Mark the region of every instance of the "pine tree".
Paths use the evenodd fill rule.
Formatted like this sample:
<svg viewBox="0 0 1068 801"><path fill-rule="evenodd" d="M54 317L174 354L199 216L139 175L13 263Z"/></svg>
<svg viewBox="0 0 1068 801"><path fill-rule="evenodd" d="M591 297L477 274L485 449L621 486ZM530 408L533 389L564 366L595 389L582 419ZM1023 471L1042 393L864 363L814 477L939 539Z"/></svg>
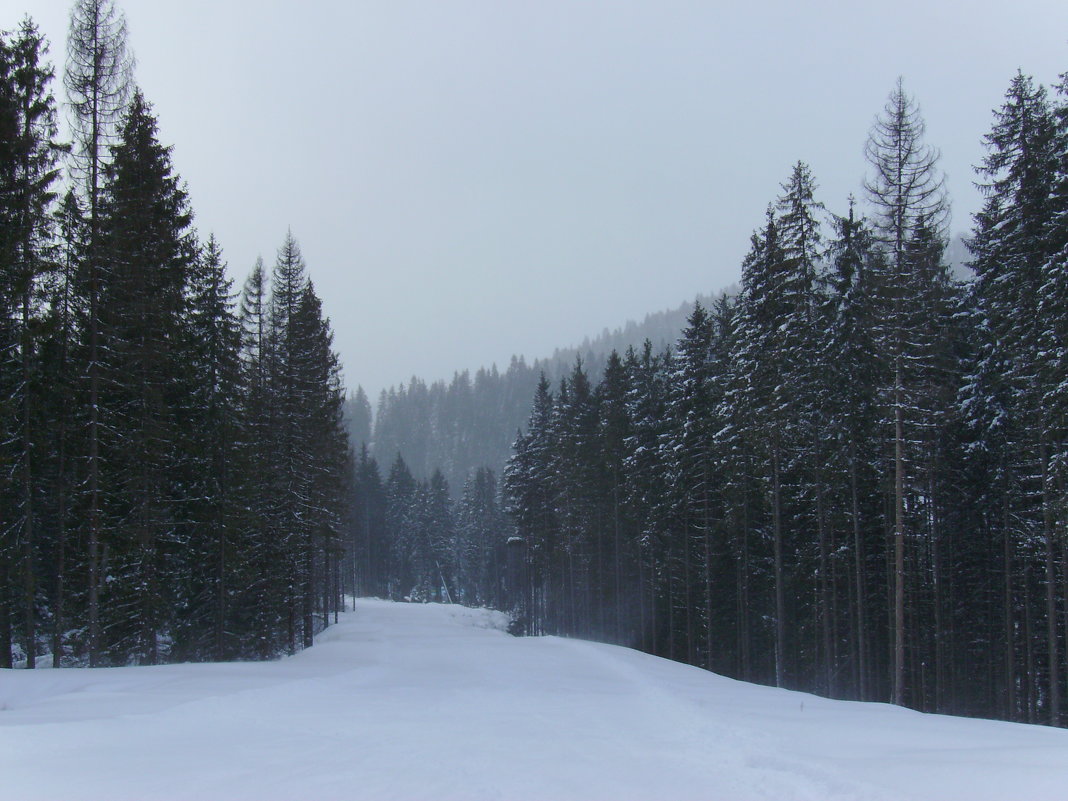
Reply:
<svg viewBox="0 0 1068 801"><path fill-rule="evenodd" d="M1068 678L1068 645L1060 653L1064 662L1056 669L1057 662L1055 611L1059 599L1062 616L1061 627L1068 633L1068 541L1065 537L1065 478L1068 465L1068 382L1064 379L1068 370L1068 235L1068 73L1064 73L1057 88L1057 101L1054 108L1051 152L1054 168L1048 213L1043 232L1044 251L1048 254L1042 269L1038 320L1042 321L1039 368L1045 417L1048 469L1043 489L1044 504L1047 514L1044 520L1047 636L1050 642L1051 688L1050 719L1055 722L1061 720L1062 691ZM1054 562L1054 539L1059 539L1060 557L1060 592L1054 589L1056 566Z"/></svg>
<svg viewBox="0 0 1068 801"><path fill-rule="evenodd" d="M881 571L870 569L882 539L877 484L881 447L875 435L878 418L875 387L887 383L880 376L873 334L873 284L876 254L872 234L865 220L856 218L852 197L847 216L834 219L835 235L828 249L828 289L824 319L828 321L823 347L823 363L829 367L824 377L828 391L825 400L831 451L827 458L839 474L846 536L852 551L851 609L850 614L852 681L856 699L872 699L872 641L878 618L869 611L873 583L881 586Z"/></svg>
<svg viewBox="0 0 1068 801"><path fill-rule="evenodd" d="M19 552L0 545L0 559L11 565L16 557L20 565L23 649L29 669L35 666L37 643L37 523L40 488L41 457L35 455L36 430L41 384L39 353L45 276L52 258L52 206L56 198L52 186L58 177L59 146L54 141L57 131L55 105L49 85L53 77L52 68L44 62L48 46L34 23L27 17L9 43L0 37L0 112L7 139L0 165L0 255L4 275L0 308L4 316L0 358L0 392L4 393L3 440L14 445L11 461L17 475L12 508L2 516L11 528L4 537L20 542Z"/></svg>
<svg viewBox="0 0 1068 801"><path fill-rule="evenodd" d="M714 521L719 512L714 509L717 477L711 449L710 413L713 390L709 372L713 332L712 320L700 303L696 304L679 341L668 399L668 430L662 438L663 461L670 466L670 482L674 497L675 512L674 553L680 554L683 610L687 623L688 661L708 666L712 658L712 544Z"/></svg>
<svg viewBox="0 0 1068 801"><path fill-rule="evenodd" d="M466 483L456 512L457 570L458 600L466 604L500 609L506 603L502 591L505 574L507 527L499 502L496 478L490 468L479 468Z"/></svg>
<svg viewBox="0 0 1068 801"><path fill-rule="evenodd" d="M234 655L231 603L235 593L235 571L242 544L238 539L238 506L233 468L237 456L238 426L240 326L234 310L235 301L220 247L213 234L201 248L187 285L186 316L183 327L190 364L182 425L184 451L188 454L182 472L188 500L179 510L188 532L184 558L191 559L188 595L180 600L184 603L181 625L189 631L176 634L189 640L190 656L207 656L220 660Z"/></svg>
<svg viewBox="0 0 1068 801"><path fill-rule="evenodd" d="M417 493L417 485L405 461L398 453L391 467L386 486L385 526L391 547L388 575L389 575L388 589L389 597L396 601L410 595L415 581L408 557L415 536L413 514Z"/></svg>
<svg viewBox="0 0 1068 801"><path fill-rule="evenodd" d="M313 615L318 609L325 627L336 608L341 527L344 514L344 494L348 486L349 446L342 415L344 395L337 356L332 350L332 335L328 321L322 315L322 305L309 280L301 291L295 316L289 320L298 416L292 420L297 430L298 471L290 480L295 491L294 528L298 533L301 564L303 648L311 647L315 627Z"/></svg>
<svg viewBox="0 0 1068 801"><path fill-rule="evenodd" d="M352 540L350 547L354 594L384 597L389 596L390 566L390 542L386 528L386 492L377 463L364 443L355 462L355 476L350 521Z"/></svg>
<svg viewBox="0 0 1068 801"><path fill-rule="evenodd" d="M669 515L667 477L663 451L659 446L666 429L669 377L673 369L670 353L655 354L651 343L647 339L640 355L632 354L626 359L630 388L627 399L627 407L632 424L627 446L625 490L628 504L637 511L636 518L639 558L639 619L642 647L650 652L670 656L674 655L675 639L672 629L673 604L667 564L670 560L667 536Z"/></svg>
<svg viewBox="0 0 1068 801"><path fill-rule="evenodd" d="M90 665L98 665L101 653L99 610L101 514L100 421L100 310L99 296L101 280L102 192L108 145L115 141L129 92L132 61L126 50L126 18L116 9L113 0L78 0L72 8L68 44L68 58L65 79L74 136L75 174L82 181L88 228L86 260L88 307L87 332L88 436L87 472L88 512L88 648Z"/></svg>
<svg viewBox="0 0 1068 801"><path fill-rule="evenodd" d="M558 522L550 484L552 449L551 428L554 403L548 380L543 373L536 388L527 432L518 434L515 445L515 453L506 466L504 476L504 491L508 499L507 508L516 526L516 541L512 548L523 550L522 565L525 575L520 579L521 595L516 600L516 614L523 628L530 634L545 633L551 558L557 546Z"/></svg>
<svg viewBox="0 0 1068 801"><path fill-rule="evenodd" d="M108 166L101 207L100 245L97 257L108 269L99 289L101 360L101 457L109 535L109 581L100 598L111 658L122 663L131 657L152 665L160 659L159 645L175 600L166 566L185 544L177 537L174 500L181 490L172 483L180 464L181 394L188 368L181 345L186 304L185 290L197 256L188 200L171 168L170 149L158 143L156 121L142 94L136 92L123 122L121 136Z"/></svg>
<svg viewBox="0 0 1068 801"><path fill-rule="evenodd" d="M354 394L350 396L346 405L346 417L350 439L355 447L371 444L372 412L370 403L362 386L358 386Z"/></svg>
<svg viewBox="0 0 1068 801"><path fill-rule="evenodd" d="M783 518L783 474L788 457L791 387L781 374L783 366L778 360L786 349L782 341L783 334L790 328L784 324L793 310L788 293L784 291L781 270L783 260L777 217L769 207L765 229L753 235L751 250L743 264L743 283L738 338L739 343L737 371L743 382L732 395L734 403L740 404L747 416L742 425L753 431L758 457L771 473L760 476L767 496L772 552L775 685L784 687L787 680L787 643L785 553Z"/></svg>
<svg viewBox="0 0 1068 801"><path fill-rule="evenodd" d="M258 259L243 288L239 310L240 360L239 423L237 429L235 476L237 480L235 487L243 513L238 522L238 540L245 544L234 607L235 627L244 632L242 653L264 659L276 655L280 649L278 639L284 611L280 609L286 596L276 580L281 557L277 488L279 466L274 448L276 430L274 426L275 401L270 381L271 359L271 340L268 287L262 261Z"/></svg>
<svg viewBox="0 0 1068 801"><path fill-rule="evenodd" d="M85 315L85 298L81 278L85 255L86 227L81 206L73 189L68 189L55 217L59 251L48 287L48 314L45 324L46 338L42 348L42 374L49 387L46 418L52 422L52 434L47 446L54 457L51 475L52 524L55 534L53 553L54 577L51 607L53 621L52 642L53 667L62 667L66 649L65 636L68 622L71 569L80 564L79 554L70 549L71 536L79 529L71 515L77 480L75 453L80 442L76 429L84 411L78 403L78 362L76 348L82 333L78 325Z"/></svg>
<svg viewBox="0 0 1068 801"><path fill-rule="evenodd" d="M878 238L887 252L885 274L880 282L879 347L891 370L891 385L886 388L886 402L891 414L894 473L894 636L893 703L906 704L905 671L905 613L906 461L910 458L908 442L912 441L909 422L920 401L913 371L924 345L922 328L934 323L921 297L930 288L913 258L912 246L922 230L930 231L935 239L944 241L943 231L949 213L944 190L944 178L937 169L938 152L923 142L925 127L916 102L906 94L900 78L881 116L875 121L865 151L874 174L864 185L876 213L874 221Z"/></svg>
<svg viewBox="0 0 1068 801"><path fill-rule="evenodd" d="M637 565L636 532L631 511L626 501L625 482L626 460L629 454L627 443L632 428L627 399L630 388L628 369L614 350L606 363L603 380L597 388L599 416L599 439L602 444L604 460L605 500L611 535L606 561L610 564L612 577L609 591L607 583L602 589L606 604L611 604L611 625L604 635L611 631L614 642L623 644L633 641L630 632L637 609L637 596L641 592L637 580Z"/></svg>

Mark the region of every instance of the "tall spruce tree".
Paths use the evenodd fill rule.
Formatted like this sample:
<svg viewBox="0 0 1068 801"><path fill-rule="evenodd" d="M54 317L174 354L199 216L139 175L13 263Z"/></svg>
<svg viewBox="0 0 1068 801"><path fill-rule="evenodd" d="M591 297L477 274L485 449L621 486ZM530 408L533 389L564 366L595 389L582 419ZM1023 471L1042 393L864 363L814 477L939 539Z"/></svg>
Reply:
<svg viewBox="0 0 1068 801"><path fill-rule="evenodd" d="M881 292L878 347L890 366L891 382L885 392L892 430L894 477L894 653L891 696L895 704L906 704L905 669L905 571L907 462L910 458L909 443L913 441L910 423L920 402L912 368L919 365L922 332L918 330L931 321L922 298L930 286L916 261L913 246L924 230L944 242L944 230L949 212L942 175L938 169L939 152L923 142L925 126L917 104L905 91L900 78L881 115L874 123L865 151L873 173L864 186L875 211L874 221L877 237L886 251L885 273L879 284Z"/></svg>
<svg viewBox="0 0 1068 801"><path fill-rule="evenodd" d="M184 398L182 448L187 455L181 471L186 497L179 507L186 534L186 558L190 558L190 574L182 598L181 631L175 633L191 656L223 659L234 654L231 605L237 589L234 579L238 561L246 544L239 537L239 507L234 469L239 439L240 325L234 311L235 301L220 247L213 234L200 249L187 282L184 327L189 362L185 376L189 382Z"/></svg>
<svg viewBox="0 0 1068 801"><path fill-rule="evenodd" d="M0 123L5 133L6 145L0 155L0 260L5 278L0 279L0 311L4 318L0 335L0 383L3 439L11 457L14 484L4 516L0 559L10 566L19 563L22 640L27 667L35 667L37 647L37 523L43 454L37 455L35 445L39 439L35 430L42 391L40 364L41 327L46 289L44 281L52 260L52 207L56 197L53 186L58 176L59 147L55 141L57 131L55 105L51 91L52 69L45 61L48 46L34 23L27 17L12 38L0 37Z"/></svg>
<svg viewBox="0 0 1068 801"><path fill-rule="evenodd" d="M108 586L100 588L106 648L115 662L134 658L151 665L159 660L161 635L165 634L175 599L173 585L167 578L167 564L188 544L176 528L176 501L183 491L173 483L183 456L181 431L185 425L182 392L190 367L183 343L187 288L197 257L188 198L172 169L169 149L158 142L156 119L140 92L135 93L107 168L101 206L100 239L96 258L108 268L99 288L101 383L101 477L106 479L103 510L106 514L109 551Z"/></svg>
<svg viewBox="0 0 1068 801"><path fill-rule="evenodd" d="M80 181L84 194L88 230L86 255L87 289L87 356L86 360L88 392L87 450L88 600L88 648L90 665L98 665L101 653L99 609L101 516L100 423L100 309L102 214L102 189L109 145L116 141L120 122L130 91L132 60L126 48L127 28L124 15L117 10L113 0L78 0L72 8L68 41L68 57L65 78L74 140L75 178Z"/></svg>
<svg viewBox="0 0 1068 801"><path fill-rule="evenodd" d="M46 340L43 346L42 372L51 389L47 397L46 417L51 423L52 434L47 445L54 458L51 473L52 526L55 533L52 554L54 562L54 578L52 596L52 643L53 667L62 667L66 649L71 569L82 562L70 547L71 537L79 528L71 516L77 481L76 454L81 441L76 432L77 423L84 417L83 410L77 402L79 389L77 347L81 334L79 323L84 320L85 302L81 276L85 253L86 231L82 208L73 189L68 189L57 212L56 229L59 251L48 287L48 316L45 324Z"/></svg>

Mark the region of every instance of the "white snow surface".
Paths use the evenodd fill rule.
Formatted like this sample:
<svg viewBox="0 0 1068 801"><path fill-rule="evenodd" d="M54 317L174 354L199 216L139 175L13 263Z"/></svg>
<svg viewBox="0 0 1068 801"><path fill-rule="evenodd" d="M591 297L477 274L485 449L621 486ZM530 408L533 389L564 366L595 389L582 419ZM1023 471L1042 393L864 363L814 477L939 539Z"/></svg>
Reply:
<svg viewBox="0 0 1068 801"><path fill-rule="evenodd" d="M0 797L14 801L204 799L263 801L521 799L721 801L818 799L1059 800L1068 798L1068 730L922 714L885 705L844 702L748 684L619 647L554 637L514 638L503 632L502 614L453 606L401 604L365 599L318 638L314 648L276 662L0 672Z"/></svg>

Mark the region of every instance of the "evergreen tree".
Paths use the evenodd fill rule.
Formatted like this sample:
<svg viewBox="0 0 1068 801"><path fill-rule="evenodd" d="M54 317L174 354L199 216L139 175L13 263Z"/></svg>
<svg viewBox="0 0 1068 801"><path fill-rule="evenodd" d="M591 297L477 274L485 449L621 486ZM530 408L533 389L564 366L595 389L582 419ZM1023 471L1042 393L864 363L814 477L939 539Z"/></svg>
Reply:
<svg viewBox="0 0 1068 801"><path fill-rule="evenodd" d="M62 666L65 654L70 590L70 569L79 565L81 556L70 548L71 537L79 528L70 514L76 490L77 477L75 456L80 442L76 429L84 411L78 403L78 375L77 344L82 337L79 321L84 320L85 298L80 278L85 256L86 228L81 206L74 191L70 188L65 195L56 215L59 254L47 285L48 311L44 326L45 338L42 348L42 375L51 389L44 399L46 405L45 418L51 422L51 436L45 438L46 448L54 457L50 471L52 524L55 535L51 556L54 572L51 606L53 624L52 637L53 668Z"/></svg>
<svg viewBox="0 0 1068 801"><path fill-rule="evenodd" d="M358 386L355 393L350 396L346 405L346 416L349 434L349 438L354 446L371 445L372 411L370 403L362 386Z"/></svg>
<svg viewBox="0 0 1068 801"><path fill-rule="evenodd" d="M239 387L241 379L239 362L240 330L232 288L217 240L212 235L199 251L187 288L185 332L190 360L183 429L186 462L183 470L187 499L180 509L188 543L184 557L191 560L189 582L181 599L183 606L178 637L192 653L221 659L234 655L231 605L237 588L234 583L236 563L245 544L238 540L238 505L233 468L237 456Z"/></svg>
<svg viewBox="0 0 1068 801"><path fill-rule="evenodd" d="M865 151L874 173L864 186L876 212L874 220L878 239L886 250L885 274L878 283L881 294L878 321L878 346L890 367L891 381L885 393L892 429L894 476L894 641L893 702L905 704L905 614L906 462L909 458L910 418L919 405L912 367L922 370L918 349L929 343L920 340L932 330L919 331L933 322L923 296L931 287L915 259L913 246L925 230L944 244L944 229L949 211L944 190L944 178L937 169L938 152L923 142L925 127L916 102L906 94L900 78L881 115L874 124Z"/></svg>
<svg viewBox="0 0 1068 801"><path fill-rule="evenodd" d="M632 428L627 399L630 388L628 368L614 350L606 363L603 380L597 388L599 416L599 439L602 444L606 517L610 531L604 560L611 572L611 579L602 585L603 602L609 609L611 623L602 636L611 636L616 643L629 644L633 641L632 629L638 606L637 597L640 593L637 577L638 553L636 547L637 536L632 513L626 501L625 471L628 454L627 442Z"/></svg>
<svg viewBox="0 0 1068 801"><path fill-rule="evenodd" d="M90 665L98 665L101 654L99 593L100 589L101 492L100 441L100 294L103 266L100 252L102 245L102 191L108 146L117 139L119 125L129 94L132 61L126 49L127 28L124 15L116 9L113 0L78 0L72 8L68 41L68 58L65 79L74 137L75 175L81 181L87 216L86 285L88 298L86 327L88 352L84 362L87 369L88 399L87 453L88 595L88 648Z"/></svg>
<svg viewBox="0 0 1068 801"><path fill-rule="evenodd" d="M548 380L542 374L536 389L527 432L517 435L514 455L505 467L504 484L508 507L516 526L516 543L512 547L522 549L524 573L521 596L516 599L516 613L527 633L537 634L545 632L549 574L551 558L557 544L558 523L550 485L552 446L550 428L552 420L553 400Z"/></svg>
<svg viewBox="0 0 1068 801"><path fill-rule="evenodd" d="M408 556L412 543L415 539L413 513L418 487L404 459L398 454L391 467L386 486L385 528L391 546L388 589L390 599L399 600L411 593L415 580Z"/></svg>
<svg viewBox="0 0 1068 801"><path fill-rule="evenodd" d="M107 266L106 278L99 285L101 361L101 456L109 552L107 587L100 587L103 631L111 658L121 663L132 657L152 665L160 659L160 643L176 600L174 586L168 579L168 566L189 544L176 529L176 500L184 491L173 482L181 465L182 393L190 368L182 344L186 306L186 291L197 256L187 196L171 168L170 149L158 143L156 120L140 92L136 92L123 122L121 136L107 169L101 208L99 261Z"/></svg>
<svg viewBox="0 0 1068 801"><path fill-rule="evenodd" d="M503 591L505 576L507 525L499 503L497 482L492 470L480 467L465 485L456 513L456 539L458 600L470 605L500 608L506 603Z"/></svg>
<svg viewBox="0 0 1068 801"><path fill-rule="evenodd" d="M875 697L871 666L873 634L881 628L875 623L883 617L872 614L869 598L883 595L872 590L883 585L883 571L870 566L881 564L882 520L878 483L881 466L881 445L876 436L878 413L875 387L887 383L881 376L873 339L873 279L877 269L873 238L865 219L857 219L851 197L848 214L834 219L835 237L828 248L828 290L824 318L828 324L823 340L823 363L827 365L825 407L831 452L827 457L837 476L843 510L840 518L851 553L850 619L851 671L855 696L863 701Z"/></svg>
<svg viewBox="0 0 1068 801"><path fill-rule="evenodd" d="M257 260L243 288L239 310L240 354L239 424L236 430L236 464L233 474L237 477L235 488L243 512L238 521L238 540L244 543L241 570L237 579L239 587L234 603L235 626L244 633L242 653L268 658L279 651L278 637L284 613L285 591L278 578L281 541L277 493L279 467L274 449L274 398L270 379L271 353L268 287L262 260Z"/></svg>
<svg viewBox="0 0 1068 801"><path fill-rule="evenodd" d="M348 487L349 447L342 414L344 395L337 356L332 349L332 334L328 321L322 315L322 305L309 280L302 290L295 315L290 321L293 365L298 415L294 421L297 431L297 472L290 480L296 497L294 527L300 538L303 633L303 647L310 647L316 626L313 617L317 609L327 626L329 614L335 611L341 550L340 539L344 508L344 494Z"/></svg>
<svg viewBox="0 0 1068 801"><path fill-rule="evenodd" d="M51 262L53 185L58 176L55 105L49 84L54 76L51 67L44 62L48 47L34 23L27 17L11 40L0 38L0 123L6 144L0 151L0 286L0 414L0 437L14 470L4 499L0 539L0 581L18 564L21 581L22 638L27 667L35 667L38 624L37 595L37 530L41 459L35 452L38 396L42 391L39 358L44 278ZM7 664L10 659L10 612L0 610L0 662ZM0 598L0 605L10 608L12 598Z"/></svg>
<svg viewBox="0 0 1068 801"><path fill-rule="evenodd" d="M350 521L353 539L351 549L354 594L384 597L389 596L390 566L390 541L386 527L386 490L382 481L377 462L364 443L355 464L355 476Z"/></svg>
<svg viewBox="0 0 1068 801"><path fill-rule="evenodd" d="M712 657L712 545L714 522L717 517L715 490L718 478L711 448L710 413L713 391L710 380L710 372L713 326L711 318L698 302L679 341L668 399L669 427L661 442L664 463L669 465L674 507L673 553L678 554L677 562L683 588L681 613L686 619L688 661L708 665Z"/></svg>

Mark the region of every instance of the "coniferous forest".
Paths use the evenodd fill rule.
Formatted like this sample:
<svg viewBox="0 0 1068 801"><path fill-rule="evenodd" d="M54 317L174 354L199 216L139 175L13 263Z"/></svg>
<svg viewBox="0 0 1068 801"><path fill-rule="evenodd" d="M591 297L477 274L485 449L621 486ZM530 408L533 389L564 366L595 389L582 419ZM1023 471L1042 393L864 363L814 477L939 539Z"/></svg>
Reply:
<svg viewBox="0 0 1068 801"><path fill-rule="evenodd" d="M295 238L287 232L272 268L257 263L239 292L229 280L221 243L195 229L191 201L160 138L152 105L135 85L123 14L111 0L76 0L63 70L52 68L47 44L29 18L0 38L0 666L98 666L220 659L266 659L308 647L351 593L488 606L511 612L515 633L568 635L619 643L749 681L924 710L1064 725L1068 678L1068 75L1051 91L1021 73L1014 76L984 138L986 157L976 169L985 200L967 240L972 274L962 281L948 266L949 206L937 150L927 140L919 106L899 80L870 130L865 184L831 211L804 161L792 167L752 236L738 291L694 307L681 337L672 347L632 347L548 380L543 362L460 375L449 385L417 382L382 396L375 416L362 390L346 405L332 334ZM518 408L530 413L504 464L498 439ZM60 83L71 122L69 139L59 136Z"/></svg>
<svg viewBox="0 0 1068 801"><path fill-rule="evenodd" d="M152 106L134 84L124 17L110 0L79 0L73 7L65 71L57 78L44 40L30 18L0 37L0 604L0 667L34 667L45 653L54 666L148 664L169 661L271 657L305 647L338 609L342 526L351 467L342 415L343 394L331 331L293 235L287 235L271 272L257 264L239 296L228 279L220 243L194 229L191 202L171 163L170 148L160 142ZM65 87L72 139L59 141L58 83Z"/></svg>
<svg viewBox="0 0 1068 801"><path fill-rule="evenodd" d="M365 451L358 473L356 507L370 523L353 530L366 555L359 569L367 591L419 598L444 598L449 587L465 602L504 604L524 632L571 635L624 644L743 679L851 699L886 701L932 711L1063 725L1068 661L1068 429L1068 77L1052 94L1020 73L1013 78L984 140L987 155L976 171L985 199L968 242L974 279L956 280L946 264L949 207L935 149L927 142L919 106L899 81L869 134L863 202L849 198L837 214L826 209L807 164L795 164L752 237L739 292L695 308L676 347L613 353L594 381L581 361L556 384L543 377L500 483L510 526L477 528L482 508L497 516L486 471L469 481L452 517L440 473L420 487L399 455L384 482Z"/></svg>

